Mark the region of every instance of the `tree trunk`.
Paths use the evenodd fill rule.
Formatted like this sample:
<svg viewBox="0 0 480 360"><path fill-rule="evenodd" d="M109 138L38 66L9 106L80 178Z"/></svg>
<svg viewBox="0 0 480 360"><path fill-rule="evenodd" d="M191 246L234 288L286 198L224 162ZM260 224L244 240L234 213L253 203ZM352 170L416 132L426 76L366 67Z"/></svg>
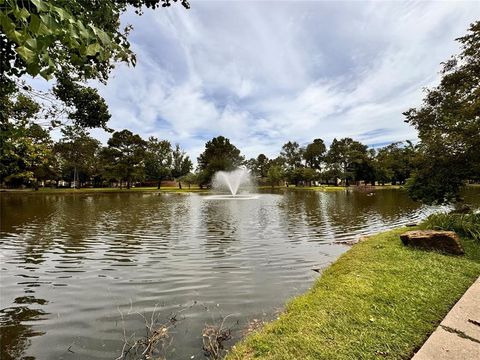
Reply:
<svg viewBox="0 0 480 360"><path fill-rule="evenodd" d="M157 185L157 189L158 191L161 187L161 179L159 179Z"/></svg>
<svg viewBox="0 0 480 360"><path fill-rule="evenodd" d="M178 181L179 190L180 189L182 189L182 186L181 181Z"/></svg>
<svg viewBox="0 0 480 360"><path fill-rule="evenodd" d="M34 190L37 191L39 190L39 186L38 181L39 180L35 179L34 184Z"/></svg>
<svg viewBox="0 0 480 360"><path fill-rule="evenodd" d="M127 180L127 189L130 189L131 184L130 186L130 180Z"/></svg>

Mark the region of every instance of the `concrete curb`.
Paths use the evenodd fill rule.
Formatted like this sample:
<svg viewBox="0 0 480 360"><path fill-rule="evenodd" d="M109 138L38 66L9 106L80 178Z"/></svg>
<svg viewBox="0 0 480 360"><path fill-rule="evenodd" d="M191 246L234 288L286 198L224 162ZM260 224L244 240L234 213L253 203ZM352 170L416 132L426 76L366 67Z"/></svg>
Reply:
<svg viewBox="0 0 480 360"><path fill-rule="evenodd" d="M412 360L476 360L480 359L480 276L450 311L435 331L427 340L419 351L413 356Z"/></svg>

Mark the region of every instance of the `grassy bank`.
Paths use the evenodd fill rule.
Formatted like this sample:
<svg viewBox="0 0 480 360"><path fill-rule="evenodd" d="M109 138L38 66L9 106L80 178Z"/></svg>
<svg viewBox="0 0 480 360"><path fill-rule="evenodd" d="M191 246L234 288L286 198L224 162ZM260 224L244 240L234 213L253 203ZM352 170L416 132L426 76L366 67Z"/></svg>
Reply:
<svg viewBox="0 0 480 360"><path fill-rule="evenodd" d="M295 190L299 191L304 190L325 191L333 191L344 190L349 189L345 187L325 185L321 186L299 186L291 185L287 187L288 186L274 186L274 187L266 185L256 187L259 189L266 190L274 189L275 190L290 190L295 191Z"/></svg>
<svg viewBox="0 0 480 360"><path fill-rule="evenodd" d="M408 359L423 343L459 298L480 274L480 244L471 240L461 239L467 253L463 258L407 248L402 245L398 235L406 229L400 229L373 236L354 246L326 270L307 293L292 300L278 320L266 325L263 329L250 335L233 349L226 359Z"/></svg>
<svg viewBox="0 0 480 360"><path fill-rule="evenodd" d="M191 186L191 188L185 186L181 189L174 187L162 187L161 189L157 189L157 187L133 187L129 189L123 188L82 188L78 189L70 188L53 188L43 187L36 191L33 189L0 189L0 194L18 193L33 194L55 194L59 193L64 194L73 194L108 193L147 192L173 192L177 193L200 192L206 192L210 190L206 189L201 189L197 186ZM292 185L288 187L284 186L260 186L256 187L260 190L268 190L272 189L277 190L281 189L295 191L301 191L305 190L312 191L336 191L353 190L358 189L354 186L347 187L339 186L299 186L297 187ZM396 189L401 187L395 186L388 185L384 186L371 187L371 190L391 189Z"/></svg>
<svg viewBox="0 0 480 360"><path fill-rule="evenodd" d="M157 187L133 187L129 189L123 188L124 189L116 188L82 188L78 189L70 188L41 188L37 191L30 189L1 189L0 194L48 194L80 194L103 193L124 193L147 192L159 192L178 193L201 192L209 191L207 190L192 186L189 190L188 186L181 189L177 187L162 187L161 189L157 189Z"/></svg>

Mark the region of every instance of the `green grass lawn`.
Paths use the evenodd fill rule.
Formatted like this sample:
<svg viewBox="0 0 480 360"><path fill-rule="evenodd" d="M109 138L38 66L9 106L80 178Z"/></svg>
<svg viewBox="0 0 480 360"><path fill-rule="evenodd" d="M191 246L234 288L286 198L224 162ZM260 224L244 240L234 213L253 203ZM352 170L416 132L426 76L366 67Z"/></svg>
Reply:
<svg viewBox="0 0 480 360"><path fill-rule="evenodd" d="M129 189L123 188L124 189L116 188L82 188L78 189L70 188L41 188L37 191L30 189L12 189L2 190L0 193L17 193L40 194L75 194L98 193L116 193L139 192L173 192L177 193L200 192L209 191L205 189L201 189L197 186L192 186L189 190L188 186L185 186L180 189L177 187L161 187L161 189L157 189L157 187L133 187Z"/></svg>
<svg viewBox="0 0 480 360"><path fill-rule="evenodd" d="M288 186L274 186L274 187L266 185L256 187L259 189L265 189L263 190L275 189L290 190L295 191L293 190L299 191L304 190L325 191L334 191L343 190L347 189L347 188L339 186L297 186L291 185L287 187Z"/></svg>
<svg viewBox="0 0 480 360"><path fill-rule="evenodd" d="M402 245L398 235L407 229L400 229L373 236L354 246L326 270L307 293L295 298L287 304L285 311L278 320L268 324L262 329L248 336L233 348L226 359L409 359L435 329L449 310L480 274L480 243L461 239L467 254L462 257L451 256L407 248Z"/></svg>

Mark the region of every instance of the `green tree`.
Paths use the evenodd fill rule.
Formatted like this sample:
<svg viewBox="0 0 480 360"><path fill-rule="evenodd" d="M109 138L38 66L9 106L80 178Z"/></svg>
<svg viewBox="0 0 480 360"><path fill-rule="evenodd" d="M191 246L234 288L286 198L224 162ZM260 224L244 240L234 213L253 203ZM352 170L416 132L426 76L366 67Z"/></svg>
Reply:
<svg viewBox="0 0 480 360"><path fill-rule="evenodd" d="M312 143L308 144L303 154L303 157L307 166L313 169L321 170L321 166L325 156L326 151L326 147L322 139L315 139Z"/></svg>
<svg viewBox="0 0 480 360"><path fill-rule="evenodd" d="M55 152L59 155L60 169L63 179L74 183L75 187L81 186L81 182L89 181L95 174L97 160L97 156L100 150L101 145L99 141L91 137L86 130L78 126L67 126L61 129L63 136L54 146Z"/></svg>
<svg viewBox="0 0 480 360"><path fill-rule="evenodd" d="M181 190L182 187L181 182L183 176L189 174L193 167L193 165L188 155L186 155L185 151L181 150L178 143L175 148L172 152L172 171L171 173L172 177L178 181L178 185Z"/></svg>
<svg viewBox="0 0 480 360"><path fill-rule="evenodd" d="M195 174L190 172L190 173L187 174L181 177L181 181L182 181L187 184L189 189L190 189L192 184L194 184L198 183L198 176Z"/></svg>
<svg viewBox="0 0 480 360"><path fill-rule="evenodd" d="M161 185L161 181L172 175L172 150L170 142L166 140L159 140L154 137L150 137L147 143L145 157L145 169L147 177L157 181L157 188L160 189Z"/></svg>
<svg viewBox="0 0 480 360"><path fill-rule="evenodd" d="M344 138L339 140L334 139L327 154L326 159L327 163L329 164L330 170L339 173L344 181L345 186L349 186L349 180L358 180L359 176L358 176L361 169L361 165L367 160L367 147L359 142L349 138Z"/></svg>
<svg viewBox="0 0 480 360"><path fill-rule="evenodd" d="M297 142L292 142L290 141L283 145L279 155L285 159L285 163L288 169L294 169L301 166L302 158L304 150L300 146Z"/></svg>
<svg viewBox="0 0 480 360"><path fill-rule="evenodd" d="M215 172L220 171L227 171L232 170L241 165L244 160L243 156L241 156L239 149L229 142L230 140L222 136L218 136L209 141L205 145L205 150L198 158L198 168L202 174L199 177L200 181L200 185L205 185L211 182L211 180Z"/></svg>
<svg viewBox="0 0 480 360"><path fill-rule="evenodd" d="M457 39L461 45L461 52L443 64L441 83L436 87L428 90L421 106L417 108L410 109L404 113L407 122L415 127L418 131L420 140L418 157L416 161L414 173L408 183L408 191L412 198L428 203L441 203L460 200L460 190L465 180L479 177L480 173L480 106L480 20L471 25L466 35Z"/></svg>
<svg viewBox="0 0 480 360"><path fill-rule="evenodd" d="M146 142L138 135L133 133L128 130L121 130L123 131L114 132L111 137L107 142L108 146L106 150L106 155L110 162L109 170L120 180L120 186L122 186L122 181L126 181L128 190L130 188L132 180L140 178L142 176L143 168L143 163L145 152Z"/></svg>
<svg viewBox="0 0 480 360"><path fill-rule="evenodd" d="M307 168L300 169L302 170L302 174L301 174L303 181L308 182L306 183L310 186L312 186L312 182L318 179L319 178L319 174L314 168L310 168L306 167Z"/></svg>
<svg viewBox="0 0 480 360"><path fill-rule="evenodd" d="M269 168L267 172L267 178L270 183L272 188L285 178L283 177L285 176L283 167L277 164L272 164Z"/></svg>
<svg viewBox="0 0 480 360"><path fill-rule="evenodd" d="M260 178L264 178L267 176L267 172L269 167L269 160L267 156L263 154L259 154L256 158L252 158L245 162L246 167L250 170L251 174L255 176Z"/></svg>
<svg viewBox="0 0 480 360"><path fill-rule="evenodd" d="M412 169L413 144L408 142L406 147L402 142L396 142L378 150L375 163L375 171L379 180L383 183L390 182L394 185L398 183L404 184L409 177Z"/></svg>
<svg viewBox="0 0 480 360"><path fill-rule="evenodd" d="M52 142L48 133L40 126L34 122L38 115L40 106L31 99L20 94L16 96L8 96L1 105L0 134L0 182L8 182L16 184L31 182L38 188L37 176L39 169L47 166L48 161L51 157L52 146Z"/></svg>

